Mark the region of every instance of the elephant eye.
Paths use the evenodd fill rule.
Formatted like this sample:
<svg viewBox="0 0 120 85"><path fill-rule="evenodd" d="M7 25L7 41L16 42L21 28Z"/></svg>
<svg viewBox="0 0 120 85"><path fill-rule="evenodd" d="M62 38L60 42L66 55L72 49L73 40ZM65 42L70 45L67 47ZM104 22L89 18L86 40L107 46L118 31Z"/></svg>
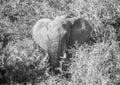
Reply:
<svg viewBox="0 0 120 85"><path fill-rule="evenodd" d="M69 29L72 25L69 21L65 21L67 22L63 23L63 25L62 25L64 29Z"/></svg>

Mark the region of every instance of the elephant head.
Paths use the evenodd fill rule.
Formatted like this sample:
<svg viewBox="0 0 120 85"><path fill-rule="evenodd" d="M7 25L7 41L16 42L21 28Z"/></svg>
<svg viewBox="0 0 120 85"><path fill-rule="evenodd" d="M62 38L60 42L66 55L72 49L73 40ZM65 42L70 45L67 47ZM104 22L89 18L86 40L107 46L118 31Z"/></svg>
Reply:
<svg viewBox="0 0 120 85"><path fill-rule="evenodd" d="M49 29L48 32L47 37L48 35L48 42L49 40L48 45L48 51L50 58L50 63L53 67L57 67L59 66L59 62L60 56L64 56L63 55L67 50L67 45L69 41L70 31L71 31L70 28L72 25L72 23L68 20L67 19L68 16L66 15L62 16L59 16L55 18L52 22L48 24Z"/></svg>
<svg viewBox="0 0 120 85"><path fill-rule="evenodd" d="M47 51L50 57L50 61L51 67L52 65L54 69L55 68L59 66L59 62L60 56L63 56L64 52L65 54L68 48L68 46L74 46L75 41L76 41L81 44L83 44L83 43L88 41L91 37L92 28L91 27L89 23L85 20L81 18L77 17L72 17L74 18L69 17L69 15L62 15L64 16L59 16L54 19L55 20L47 19L40 19L33 27L33 37L37 44L42 48Z"/></svg>

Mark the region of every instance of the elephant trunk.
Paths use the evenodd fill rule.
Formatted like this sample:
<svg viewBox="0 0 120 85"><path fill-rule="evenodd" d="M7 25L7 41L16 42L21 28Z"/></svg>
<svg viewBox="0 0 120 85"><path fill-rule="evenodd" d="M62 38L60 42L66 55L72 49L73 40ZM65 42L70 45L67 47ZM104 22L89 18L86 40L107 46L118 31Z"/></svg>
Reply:
<svg viewBox="0 0 120 85"><path fill-rule="evenodd" d="M59 48L60 50L59 42L54 40L54 41L49 39L48 51L50 58L50 66L54 67L55 68L59 66L59 51L60 53Z"/></svg>
<svg viewBox="0 0 120 85"><path fill-rule="evenodd" d="M51 44L49 48L50 48L48 51L48 52L50 56L50 65L55 68L60 66L59 60L60 62L60 57L63 57L63 55L66 51L67 49L66 45L66 41L64 37L62 40L58 40L58 42L55 42Z"/></svg>
<svg viewBox="0 0 120 85"><path fill-rule="evenodd" d="M54 67L55 68L59 66L59 62L58 55L57 53L49 53L50 59L50 66Z"/></svg>
<svg viewBox="0 0 120 85"><path fill-rule="evenodd" d="M50 67L52 67L48 70L51 72L53 72L52 75L55 74L57 74L61 72L57 69L59 66L59 51L58 50L54 48L50 48L49 53L48 51L49 55L50 59L49 57Z"/></svg>

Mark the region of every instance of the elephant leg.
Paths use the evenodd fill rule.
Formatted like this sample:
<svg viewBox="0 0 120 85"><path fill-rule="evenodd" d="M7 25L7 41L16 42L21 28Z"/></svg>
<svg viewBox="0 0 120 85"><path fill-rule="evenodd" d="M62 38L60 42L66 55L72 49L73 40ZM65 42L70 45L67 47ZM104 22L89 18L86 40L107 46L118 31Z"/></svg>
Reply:
<svg viewBox="0 0 120 85"><path fill-rule="evenodd" d="M95 45L93 44L97 42L92 38L90 38L84 42L88 43L86 44L93 46L91 45Z"/></svg>
<svg viewBox="0 0 120 85"><path fill-rule="evenodd" d="M63 63L62 64L62 77L69 81L71 80L71 76L72 76L70 72L69 74L69 71L70 59L67 52L66 53L66 57ZM69 55L71 56L70 53Z"/></svg>
<svg viewBox="0 0 120 85"><path fill-rule="evenodd" d="M63 64L62 62L62 67L63 75L62 76L67 79L68 79L72 76L71 75L69 72L70 60L71 57L72 59L72 53L71 55L68 51L68 49L65 54L65 58Z"/></svg>

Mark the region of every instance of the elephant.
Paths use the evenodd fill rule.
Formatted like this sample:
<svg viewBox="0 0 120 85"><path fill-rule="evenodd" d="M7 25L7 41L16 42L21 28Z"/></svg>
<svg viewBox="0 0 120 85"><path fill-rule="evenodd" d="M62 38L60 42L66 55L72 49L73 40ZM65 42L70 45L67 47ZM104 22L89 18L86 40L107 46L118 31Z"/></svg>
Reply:
<svg viewBox="0 0 120 85"><path fill-rule="evenodd" d="M68 53L67 50L70 47L74 47L74 45L76 41L81 44L85 43L86 42L90 41L90 39L92 39L91 33L93 29L92 28L88 21L82 18L78 17L70 17L70 15L66 14L67 15L58 16L54 19L49 19L45 18L41 19L34 24L36 25L34 25L32 30L33 34L33 38L36 43L43 49L47 52L50 57L50 63L53 68L55 68L59 67L60 63L59 65L60 56L62 56L66 53ZM69 57L68 55L67 57Z"/></svg>

